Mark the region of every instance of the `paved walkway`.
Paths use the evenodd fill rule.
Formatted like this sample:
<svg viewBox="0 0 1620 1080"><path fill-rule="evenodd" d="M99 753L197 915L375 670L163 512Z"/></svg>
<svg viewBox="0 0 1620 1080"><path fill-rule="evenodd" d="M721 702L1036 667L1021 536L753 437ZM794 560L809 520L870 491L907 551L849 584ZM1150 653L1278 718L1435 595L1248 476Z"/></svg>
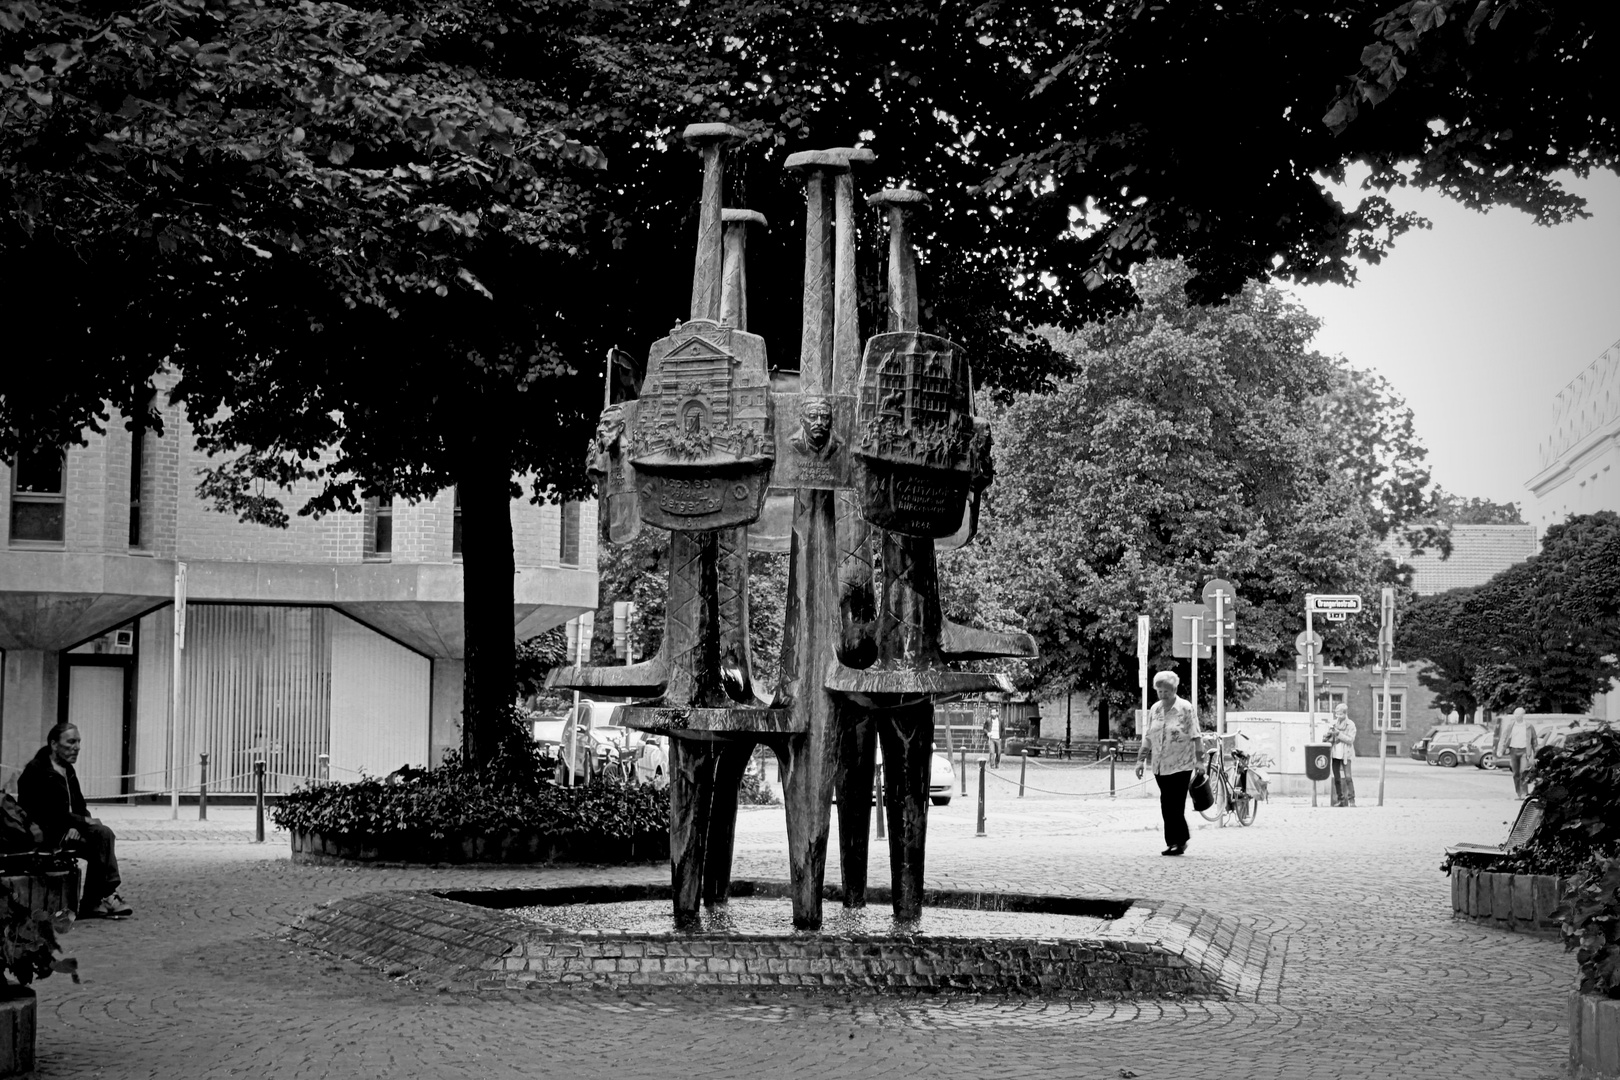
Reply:
<svg viewBox="0 0 1620 1080"><path fill-rule="evenodd" d="M667 879L665 869L407 870L292 866L284 834L253 845L251 810L214 807L211 822L169 821L167 807L107 807L101 816L120 831L127 895L139 914L124 923L79 923L65 940L85 973L82 986L57 976L40 983L39 1077L711 1077L1028 1076L1181 1080L1192 1076L1374 1078L1489 1076L1502 1080L1559 1078L1567 1046L1562 1007L1575 967L1560 945L1452 922L1447 878L1436 871L1447 842L1499 839L1516 809L1505 777L1391 761L1388 806L1376 808L1376 763L1362 763L1361 807L1341 811L1294 798L1263 805L1252 829L1197 827L1186 858L1161 859L1155 801L1034 793L1019 802L1011 785L991 783L988 839L974 838L974 802L960 798L930 814L930 881L944 885L1183 899L1272 933L1284 957L1280 1003L1061 1003L709 993L541 995L434 992L389 979L384 972L294 948L278 936L300 913L328 899L379 890ZM786 877L781 810L761 807L741 814L737 875ZM1041 772L1047 791L1095 791L1095 776L1062 767Z"/></svg>

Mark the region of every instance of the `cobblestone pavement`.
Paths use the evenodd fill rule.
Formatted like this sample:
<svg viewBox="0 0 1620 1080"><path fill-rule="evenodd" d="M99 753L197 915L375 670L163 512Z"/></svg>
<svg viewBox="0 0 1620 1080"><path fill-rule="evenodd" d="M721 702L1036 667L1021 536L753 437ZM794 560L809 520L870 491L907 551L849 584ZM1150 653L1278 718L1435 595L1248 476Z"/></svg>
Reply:
<svg viewBox="0 0 1620 1080"><path fill-rule="evenodd" d="M1436 870L1447 842L1500 840L1517 808L1504 777L1391 761L1388 806L1376 803L1376 763L1362 770L1358 809L1311 808L1306 798L1264 804L1252 829L1197 824L1187 857L1162 859L1156 800L1049 794L1098 790L1096 770L1064 765L1037 770L1045 783L1021 802L1010 783L990 783L987 839L974 837L974 801L960 798L930 814L931 884L1183 900L1245 921L1284 951L1280 1002L1043 1002L905 997L876 999L712 992L633 995L437 992L390 979L385 972L295 948L277 935L302 912L335 897L392 889L668 880L666 868L510 870L359 869L292 866L284 833L253 845L251 810L211 807L212 822L169 821L167 807L104 807L102 818L119 830L127 896L138 915L120 923L79 923L64 940L84 971L82 986L57 976L40 983L39 1077L712 1077L1033 1076L1180 1080L1191 1076L1310 1078L1485 1076L1553 1080L1568 1050L1562 1009L1575 967L1560 945L1451 921L1447 878ZM746 809L739 823L737 876L786 877L781 809Z"/></svg>

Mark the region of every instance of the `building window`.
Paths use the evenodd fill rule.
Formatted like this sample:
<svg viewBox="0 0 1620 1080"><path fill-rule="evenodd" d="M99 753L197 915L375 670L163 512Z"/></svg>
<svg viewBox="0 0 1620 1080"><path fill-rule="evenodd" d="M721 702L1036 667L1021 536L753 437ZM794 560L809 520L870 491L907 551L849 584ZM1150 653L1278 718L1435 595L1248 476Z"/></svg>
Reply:
<svg viewBox="0 0 1620 1080"><path fill-rule="evenodd" d="M580 502L566 502L561 505L560 564L566 566L578 566L580 562Z"/></svg>
<svg viewBox="0 0 1620 1080"><path fill-rule="evenodd" d="M451 549L453 555L460 555L463 549L462 512L459 494L459 487L454 487L453 492L452 544Z"/></svg>
<svg viewBox="0 0 1620 1080"><path fill-rule="evenodd" d="M57 450L47 450L21 456L12 463L12 478L10 540L14 543L61 543L64 539L65 500L64 495L65 454Z"/></svg>
<svg viewBox="0 0 1620 1080"><path fill-rule="evenodd" d="M392 550L393 501L391 497L376 499L372 531L373 553L380 556L390 554Z"/></svg>
<svg viewBox="0 0 1620 1080"><path fill-rule="evenodd" d="M147 430L143 413L136 417L130 432L131 440L129 494L129 522L127 544L129 548L139 550L144 549L143 538L144 522L142 492L145 479Z"/></svg>
<svg viewBox="0 0 1620 1080"><path fill-rule="evenodd" d="M1405 701L1406 691L1402 689L1391 689L1390 694L1389 719L1389 731L1402 733L1405 729ZM1373 692L1374 713L1373 718L1374 730L1384 731L1383 722L1384 715L1383 692L1381 688L1375 688Z"/></svg>

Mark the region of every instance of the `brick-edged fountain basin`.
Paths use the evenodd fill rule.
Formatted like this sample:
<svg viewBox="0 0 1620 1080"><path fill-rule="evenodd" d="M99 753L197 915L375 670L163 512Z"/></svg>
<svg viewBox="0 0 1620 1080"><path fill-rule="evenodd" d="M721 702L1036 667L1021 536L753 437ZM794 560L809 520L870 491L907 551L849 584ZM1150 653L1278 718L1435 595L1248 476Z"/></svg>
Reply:
<svg viewBox="0 0 1620 1080"><path fill-rule="evenodd" d="M1195 908L1159 901L958 890L927 890L923 917L912 924L893 919L887 889L868 889L871 906L854 912L841 907L838 889L827 889L826 921L820 931L792 930L787 882L735 880L730 903L706 911L701 926L677 932L672 926L670 885L632 885L378 893L338 900L309 913L289 932L294 941L368 963L415 982L476 989L772 988L862 993L951 992L1073 998L1208 998L1269 999L1277 984L1265 935Z"/></svg>

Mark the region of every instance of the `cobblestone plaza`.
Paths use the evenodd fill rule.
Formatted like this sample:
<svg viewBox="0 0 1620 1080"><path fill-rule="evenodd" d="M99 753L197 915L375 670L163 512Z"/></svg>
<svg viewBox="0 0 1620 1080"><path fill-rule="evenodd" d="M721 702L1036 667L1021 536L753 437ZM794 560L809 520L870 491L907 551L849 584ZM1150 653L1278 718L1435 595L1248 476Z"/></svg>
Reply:
<svg viewBox="0 0 1620 1080"><path fill-rule="evenodd" d="M1448 842L1500 840L1517 808L1506 775L1390 761L1387 806L1376 807L1377 761L1361 759L1362 807L1335 810L1295 797L1263 805L1254 828L1217 828L1198 819L1186 858L1160 859L1158 808L1120 771L1121 797L1108 800L1106 770L1072 765L1030 766L1028 797L1016 798L1016 761L990 779L987 838L976 838L972 797L930 812L929 885L1182 901L1243 922L1281 972L1276 991L1253 1001L1088 1002L761 992L480 992L317 953L287 940L286 928L324 901L385 890L544 886L594 882L668 882L668 868L381 869L293 866L285 833L253 845L249 810L213 807L211 822L169 821L167 807L103 807L102 818L119 831L127 895L138 914L124 923L79 923L64 941L85 975L80 986L58 976L40 983L39 1077L667 1077L689 1068L713 1077L1015 1076L1179 1078L1183 1077L1561 1077L1568 1045L1563 1011L1575 964L1556 941L1507 934L1451 920L1448 879L1437 870ZM782 810L746 807L739 820L738 876L786 878Z"/></svg>

